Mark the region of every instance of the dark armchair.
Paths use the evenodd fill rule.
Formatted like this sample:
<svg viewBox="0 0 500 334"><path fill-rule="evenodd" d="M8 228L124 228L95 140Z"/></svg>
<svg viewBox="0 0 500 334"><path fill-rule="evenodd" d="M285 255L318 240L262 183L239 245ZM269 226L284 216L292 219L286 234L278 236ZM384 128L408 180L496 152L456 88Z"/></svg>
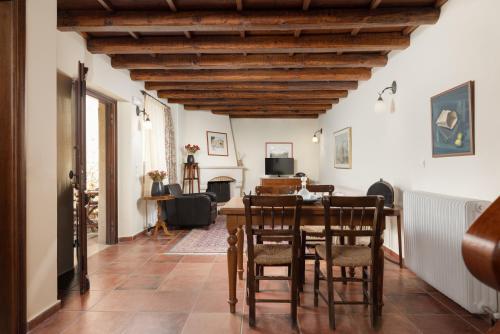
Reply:
<svg viewBox="0 0 500 334"><path fill-rule="evenodd" d="M175 196L175 200L171 201L166 201L164 205L166 213L167 223L169 225L179 227L188 227L207 226L215 222L217 215L217 206L216 195L211 192L190 194L183 194L180 184L170 184L166 186L166 193Z"/></svg>

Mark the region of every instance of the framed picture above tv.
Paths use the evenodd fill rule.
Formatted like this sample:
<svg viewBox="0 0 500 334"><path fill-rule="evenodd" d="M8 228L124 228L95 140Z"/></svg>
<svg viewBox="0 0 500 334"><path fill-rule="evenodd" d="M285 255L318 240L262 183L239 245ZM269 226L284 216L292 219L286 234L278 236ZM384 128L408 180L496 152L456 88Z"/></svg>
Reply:
<svg viewBox="0 0 500 334"><path fill-rule="evenodd" d="M470 155L474 155L474 82L470 81L432 97L431 100L431 117L432 139L432 157L444 157Z"/></svg>
<svg viewBox="0 0 500 334"><path fill-rule="evenodd" d="M207 149L208 155L215 156L228 156L228 150L227 133L216 132L212 131L206 131L207 139Z"/></svg>
<svg viewBox="0 0 500 334"><path fill-rule="evenodd" d="M266 142L266 154L265 158L293 158L293 143L291 142Z"/></svg>

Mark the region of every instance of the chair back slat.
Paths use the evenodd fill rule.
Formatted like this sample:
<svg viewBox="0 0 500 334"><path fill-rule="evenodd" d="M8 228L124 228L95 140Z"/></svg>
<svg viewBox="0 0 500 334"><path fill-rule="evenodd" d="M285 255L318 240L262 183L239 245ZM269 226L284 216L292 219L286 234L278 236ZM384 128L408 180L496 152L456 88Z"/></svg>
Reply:
<svg viewBox="0 0 500 334"><path fill-rule="evenodd" d="M268 242L280 242L287 241L292 244L292 248L298 252L300 240L300 219L302 204L302 197L294 195L282 196L266 196L268 195L254 196L249 195L243 198L245 209L245 229L247 237L248 257L253 259L253 251L255 240L257 243ZM254 225L252 209L256 207L260 209L258 212L259 219ZM291 222L287 223L287 218L291 218Z"/></svg>
<svg viewBox="0 0 500 334"><path fill-rule="evenodd" d="M325 185L313 184L309 184L311 185L306 185L306 189L310 192L314 193L327 194L330 196L332 195L335 189L334 185ZM298 191L302 189L302 187L301 186L297 186L296 189Z"/></svg>
<svg viewBox="0 0 500 334"><path fill-rule="evenodd" d="M327 261L331 260L331 255L332 237L339 237L343 242L343 238L353 238L355 244L356 238L366 237L370 237L370 246L372 249L372 256L376 256L374 252L377 252L381 244L381 235L383 219L383 213L384 199L380 196L370 196L354 197L326 196L322 199L324 211L326 250Z"/></svg>

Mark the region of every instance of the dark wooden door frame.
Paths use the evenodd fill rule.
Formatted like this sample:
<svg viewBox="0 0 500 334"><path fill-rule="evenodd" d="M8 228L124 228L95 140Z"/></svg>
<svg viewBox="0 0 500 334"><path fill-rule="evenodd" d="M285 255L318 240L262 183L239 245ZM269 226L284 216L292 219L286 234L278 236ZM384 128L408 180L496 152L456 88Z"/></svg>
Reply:
<svg viewBox="0 0 500 334"><path fill-rule="evenodd" d="M2 237L0 244L0 271L2 275L2 283L0 289L0 333L25 333L27 328L26 299L26 198L25 125L25 63L26 55L25 40L26 28L25 15L26 7L25 0L10 0L0 2L2 19L0 26L0 74L1 78L0 89L0 132L2 136L0 143L0 189L0 215L2 219L0 226L0 233Z"/></svg>
<svg viewBox="0 0 500 334"><path fill-rule="evenodd" d="M82 294L89 290L90 286L88 275L87 256L87 215L86 206L87 202L86 193L86 95L87 91L86 86L86 76L89 69L82 63L78 61L78 76L75 87L76 104L75 123L76 127L75 132L76 136L75 145L75 150L76 162L75 166L76 188L78 195L76 215L77 225L77 229L76 233L77 237L76 243L77 251L77 258L80 292Z"/></svg>
<svg viewBox="0 0 500 334"><path fill-rule="evenodd" d="M94 90L87 89L87 95L91 96L97 99L105 105L105 125L106 129L105 138L106 164L106 244L114 244L118 243L118 201L117 178L118 169L117 154L117 101L102 94Z"/></svg>

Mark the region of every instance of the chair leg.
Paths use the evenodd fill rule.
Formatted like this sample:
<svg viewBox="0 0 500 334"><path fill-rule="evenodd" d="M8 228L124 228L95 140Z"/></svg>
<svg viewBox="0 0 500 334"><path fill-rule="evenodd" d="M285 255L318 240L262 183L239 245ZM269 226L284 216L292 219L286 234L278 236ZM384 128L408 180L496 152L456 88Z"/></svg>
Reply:
<svg viewBox="0 0 500 334"><path fill-rule="evenodd" d="M303 287L305 283L305 263L306 247L307 233L306 231L302 231L301 238L301 245L300 260L301 264L300 271L300 281L299 286L300 292L303 292Z"/></svg>
<svg viewBox="0 0 500 334"><path fill-rule="evenodd" d="M329 322L330 328L331 330L335 330L336 326L335 322L334 297L334 286L333 279L332 264L327 262L327 275L328 297Z"/></svg>
<svg viewBox="0 0 500 334"><path fill-rule="evenodd" d="M320 263L318 255L316 254L315 258L314 269L314 306L317 307L318 307L318 299L319 285Z"/></svg>
<svg viewBox="0 0 500 334"><path fill-rule="evenodd" d="M368 281L367 283L368 278L368 274L367 272L368 268L365 266L363 267L362 268L362 277L363 281L362 285L363 289L363 302L366 304L368 304Z"/></svg>
<svg viewBox="0 0 500 334"><path fill-rule="evenodd" d="M341 267L341 276L343 280L342 281L342 282L345 286L347 283L346 276L347 278L346 271L346 267Z"/></svg>
<svg viewBox="0 0 500 334"><path fill-rule="evenodd" d="M255 269L256 275L262 276L261 272L261 268L262 266L257 264ZM255 287L256 292L260 292L260 281L258 280L256 280Z"/></svg>
<svg viewBox="0 0 500 334"><path fill-rule="evenodd" d="M371 302L372 306L371 313L371 317L372 327L374 328L376 327L378 323L379 313L379 308L378 285L378 275L379 273L376 267L379 266L375 264L371 266Z"/></svg>
<svg viewBox="0 0 500 334"><path fill-rule="evenodd" d="M299 261L295 260L293 264L292 262L291 269L291 312L292 322L294 326L297 324L297 307L298 303L297 299L298 295L298 291L299 265Z"/></svg>
<svg viewBox="0 0 500 334"><path fill-rule="evenodd" d="M255 291L256 286L255 275L254 273L255 265L252 264L248 266L249 270L247 274L247 278L249 286L249 323L250 327L254 327L255 325L255 307L256 289Z"/></svg>
<svg viewBox="0 0 500 334"><path fill-rule="evenodd" d="M347 278L346 267L341 267L341 276L343 280L342 281L345 286L347 283L346 276ZM345 240L344 236L340 236L339 239L339 244L341 245L345 245Z"/></svg>

